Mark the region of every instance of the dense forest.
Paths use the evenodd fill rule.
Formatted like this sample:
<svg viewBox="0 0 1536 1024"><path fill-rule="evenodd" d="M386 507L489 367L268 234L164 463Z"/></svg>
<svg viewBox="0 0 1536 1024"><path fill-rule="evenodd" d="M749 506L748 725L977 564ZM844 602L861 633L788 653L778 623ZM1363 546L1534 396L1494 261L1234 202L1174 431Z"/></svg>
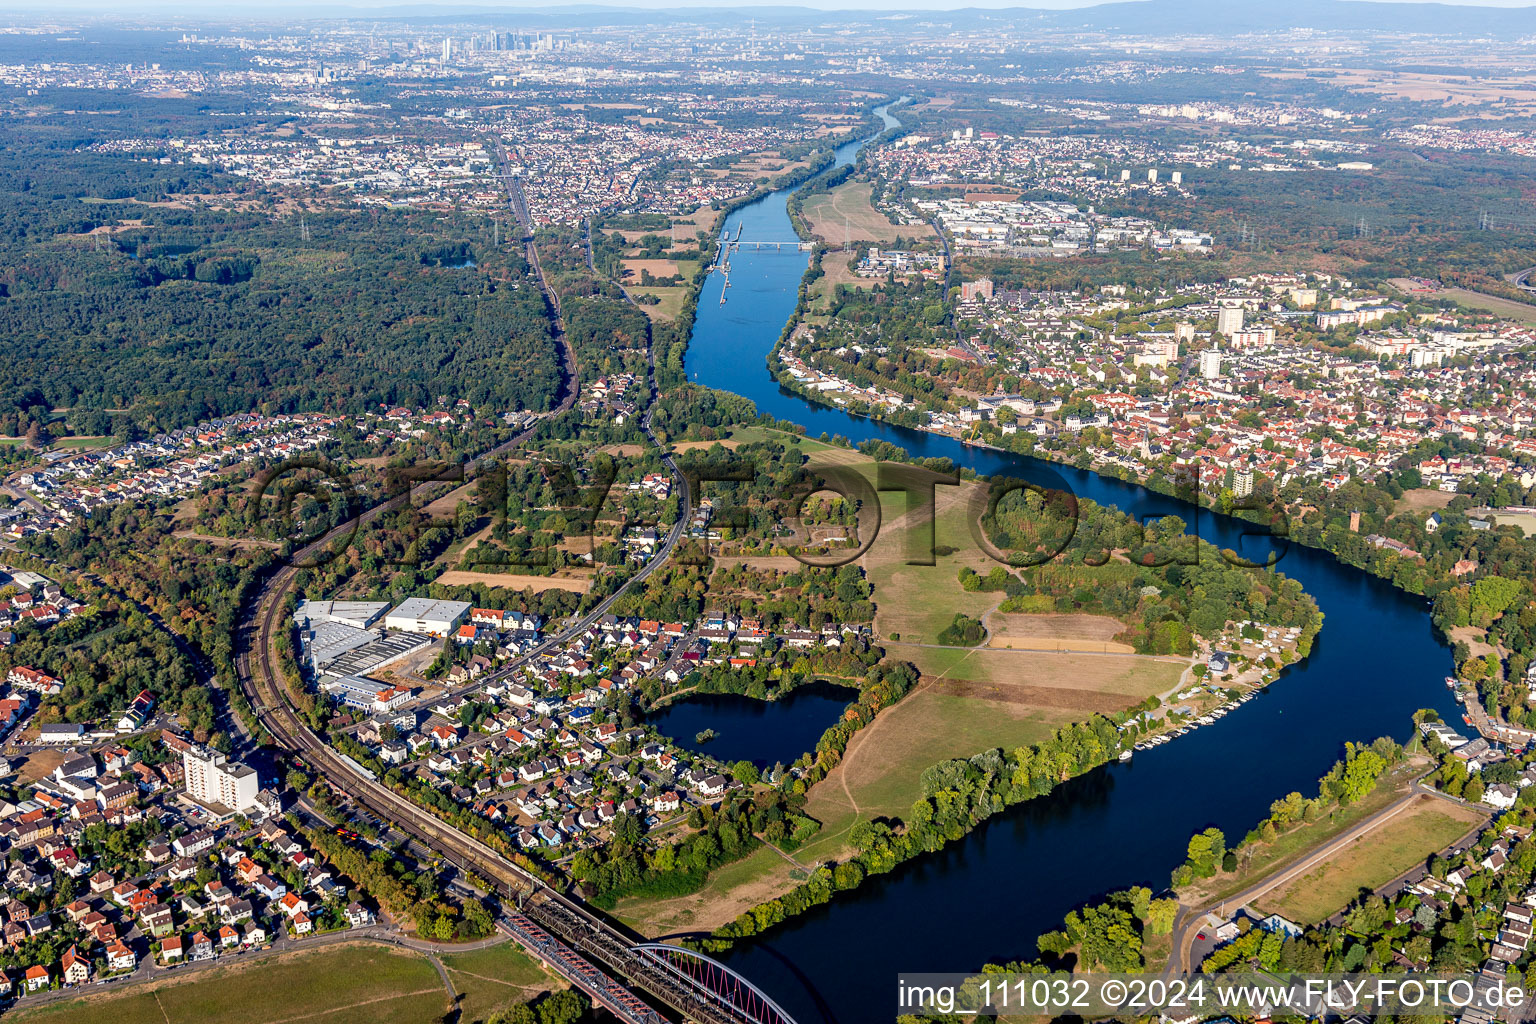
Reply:
<svg viewBox="0 0 1536 1024"><path fill-rule="evenodd" d="M157 431L236 411L359 410L385 405L425 406L442 394L466 399L483 412L550 408L560 389L559 365L542 296L515 245L495 247L484 219L432 210L350 209L307 210L280 205L245 181L193 165L169 165L89 148L98 138L89 117L74 125L42 119L14 130L0 159L0 326L9 356L0 372L0 428L19 436L35 423L55 434L117 433L125 417L136 429ZM144 133L185 129L173 103L142 108ZM204 200L219 195L218 210Z"/></svg>
<svg viewBox="0 0 1536 1024"><path fill-rule="evenodd" d="M9 358L0 370L0 412L46 421L54 409L69 409L67 422L77 433L106 433L114 410L122 410L145 430L166 429L231 412L321 409L360 411L382 405L422 406L447 393L489 412L549 408L559 390L559 365L539 289L504 263L499 279L484 270L440 265L436 244L409 215L340 213L274 220L263 215L135 209L147 225L102 235L69 235L24 244L0 254L0 329L10 341Z"/></svg>

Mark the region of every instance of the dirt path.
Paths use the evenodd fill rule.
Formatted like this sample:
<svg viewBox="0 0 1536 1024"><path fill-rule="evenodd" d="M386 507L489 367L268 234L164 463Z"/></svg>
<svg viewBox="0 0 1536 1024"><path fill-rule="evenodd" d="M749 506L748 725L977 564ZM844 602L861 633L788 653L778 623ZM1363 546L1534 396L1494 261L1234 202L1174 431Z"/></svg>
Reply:
<svg viewBox="0 0 1536 1024"><path fill-rule="evenodd" d="M376 997L356 1003L341 1007L333 1007L322 1010L269 1022L269 1024L289 1024L293 1022L331 1015L343 1010L352 1010L360 1007L437 992L437 988L426 988L413 991L396 993Z"/></svg>
<svg viewBox="0 0 1536 1024"><path fill-rule="evenodd" d="M456 968L448 968L454 973L458 973L464 976L489 983L495 984L522 992L534 994L551 990L553 985L519 984L495 978Z"/></svg>
<svg viewBox="0 0 1536 1024"><path fill-rule="evenodd" d="M844 769L853 757L874 735L878 733L889 719L888 715L877 715L874 721L867 727L858 731L845 750L843 756L833 770L838 773L840 786L849 806L856 816L862 814L862 809L850 790L847 780L848 772ZM940 676L922 680L904 699L909 699L925 689L931 688L934 682L944 677ZM852 825L842 832L823 838L834 839L851 829Z"/></svg>
<svg viewBox="0 0 1536 1024"><path fill-rule="evenodd" d="M765 848L769 849L794 868L805 871L809 869L802 865L789 854L781 849L761 835L755 835Z"/></svg>
<svg viewBox="0 0 1536 1024"><path fill-rule="evenodd" d="M428 955L427 958L437 972L446 990L450 1003L454 1002L457 998L457 993L445 967L436 955Z"/></svg>
<svg viewBox="0 0 1536 1024"><path fill-rule="evenodd" d="M1425 796L1443 800L1451 799L1438 791L1425 787L1416 779L1404 795L1342 833L1316 847L1296 861L1281 868L1240 892L1213 903L1181 909L1174 927L1172 948L1166 974L1173 975L1184 971L1184 962L1203 918L1216 907L1236 909L1251 903L1278 886L1308 871L1340 849L1400 814Z"/></svg>

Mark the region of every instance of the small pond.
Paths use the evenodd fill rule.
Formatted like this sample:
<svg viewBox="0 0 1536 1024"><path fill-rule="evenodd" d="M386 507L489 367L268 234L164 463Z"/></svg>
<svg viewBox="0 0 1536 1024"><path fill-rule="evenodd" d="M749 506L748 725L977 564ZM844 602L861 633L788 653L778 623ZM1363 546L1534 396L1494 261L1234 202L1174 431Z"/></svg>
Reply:
<svg viewBox="0 0 1536 1024"><path fill-rule="evenodd" d="M745 760L770 768L776 761L787 765L804 753L812 750L824 731L838 720L845 707L857 697L857 690L824 682L805 683L777 700L767 701L737 694L695 694L682 698L647 716L646 720L680 746L726 762ZM695 741L697 733L710 728L717 735L703 744Z"/></svg>

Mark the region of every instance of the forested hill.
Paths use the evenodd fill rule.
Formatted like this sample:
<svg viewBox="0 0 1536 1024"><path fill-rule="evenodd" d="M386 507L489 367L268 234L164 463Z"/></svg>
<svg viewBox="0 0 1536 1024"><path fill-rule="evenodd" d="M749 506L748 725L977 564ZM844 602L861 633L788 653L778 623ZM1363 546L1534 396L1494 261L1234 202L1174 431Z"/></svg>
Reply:
<svg viewBox="0 0 1536 1024"><path fill-rule="evenodd" d="M459 237L420 229L430 216L393 213L306 215L310 241L303 240L298 216L124 207L124 217L142 217L152 225L101 236L63 235L27 242L0 254L0 333L7 341L7 359L0 363L0 417L34 408L70 408L69 424L82 434L107 432L111 410L122 409L145 429L180 426L204 416L251 410L334 409L356 411L379 404L424 405L440 394L467 398L478 407L547 409L560 388L558 365L541 296L517 266L485 267L486 254ZM482 267L454 267L473 251Z"/></svg>
<svg viewBox="0 0 1536 1024"><path fill-rule="evenodd" d="M436 210L346 209L300 211L222 176L168 180L164 169L126 154L89 154L61 178L22 132L12 150L0 154L0 266L0 435L20 435L36 420L58 433L103 434L117 431L124 415L151 432L186 425L205 417L245 411L358 411L382 404L424 406L442 395L466 399L485 412L551 408L560 390L559 363L542 298L513 239L494 249L489 217Z"/></svg>

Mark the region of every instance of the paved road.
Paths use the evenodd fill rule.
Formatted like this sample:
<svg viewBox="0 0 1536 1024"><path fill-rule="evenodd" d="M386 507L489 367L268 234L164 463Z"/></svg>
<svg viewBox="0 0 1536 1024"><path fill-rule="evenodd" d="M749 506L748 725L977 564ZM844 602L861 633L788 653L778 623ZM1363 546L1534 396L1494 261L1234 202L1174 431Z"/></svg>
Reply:
<svg viewBox="0 0 1536 1024"><path fill-rule="evenodd" d="M1301 859L1286 866L1239 892L1223 899L1200 906L1180 909L1174 924L1172 950L1164 975L1171 976L1185 973L1197 966L1188 954L1194 938L1201 929L1205 916L1214 911L1221 911L1224 917L1282 884L1306 872L1335 852L1404 811L1421 797L1428 796L1470 807L1415 780L1407 793L1338 836L1310 852Z"/></svg>
<svg viewBox="0 0 1536 1024"><path fill-rule="evenodd" d="M518 908L581 953L610 968L701 1024L732 1024L732 1016L633 952L633 938L476 838L462 832L342 760L296 713L284 694L286 685L273 661L274 638L286 622L285 597L297 581L297 570L289 564L270 577L257 596L240 630L236 661L240 679L261 721L279 746L303 757L340 792L458 865L473 870L495 888L497 895L516 902ZM669 454L662 456L681 489L683 515L650 561L584 616L541 644L535 654L549 649L592 626L631 587L641 582L670 556L686 530L692 507L689 484ZM408 493L377 507L328 533L298 554L298 563L407 498ZM557 295L548 289L531 236L525 242L531 267L555 312L557 333L564 339ZM569 409L580 386L573 381L577 366L572 353L573 383L562 406ZM652 402L640 426L660 446L651 429ZM654 396L654 356L651 352L647 384ZM509 674L533 658L530 653L500 674Z"/></svg>

